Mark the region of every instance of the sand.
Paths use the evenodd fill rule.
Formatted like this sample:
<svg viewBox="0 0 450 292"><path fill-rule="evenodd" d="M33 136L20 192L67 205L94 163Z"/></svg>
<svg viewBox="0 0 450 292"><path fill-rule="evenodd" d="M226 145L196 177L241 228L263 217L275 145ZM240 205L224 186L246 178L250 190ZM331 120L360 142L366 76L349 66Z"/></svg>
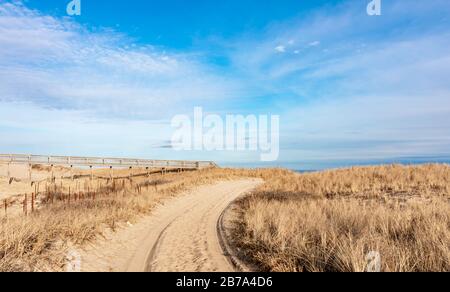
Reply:
<svg viewBox="0 0 450 292"><path fill-rule="evenodd" d="M260 184L261 180L253 179L221 182L213 185L203 186L166 201L155 209L150 216L141 218L136 225L127 224L116 232L111 232L102 239L73 252L80 255L81 271L139 271L186 272L229 272L234 270L233 266L221 248L219 236L217 230L219 219L222 213L232 201L250 191Z"/></svg>
<svg viewBox="0 0 450 292"><path fill-rule="evenodd" d="M94 187L100 182L105 183L108 178L112 175L116 178L135 176L146 176L147 170L138 168L131 170L123 168L115 168L112 173L110 169L100 168L94 168L92 171L88 168L71 168L60 166L54 166L52 170L50 166L42 166L36 165L32 168L30 181L29 168L27 164L12 164L8 165L0 162L0 219L8 215L9 217L23 214L23 202L26 194L30 199L31 193L37 193L41 194L45 191L46 187L52 185L51 181L52 173L55 180L55 184L66 192L85 191L87 187L93 186ZM5 201L8 206L8 210L7 215L4 210ZM36 202L36 207L40 206L40 198ZM94 181L90 180L92 174ZM152 172L158 172L158 170L152 170Z"/></svg>
<svg viewBox="0 0 450 292"><path fill-rule="evenodd" d="M66 167L55 166L52 172L50 166L38 166L33 168L31 174L31 181L30 179L28 166L24 164L12 164L8 166L7 164L0 164L0 201L5 199L32 193L36 191L36 185L39 185L39 193L45 189L46 181L50 184L52 173L55 178L55 182L59 186L62 182L64 189L68 190L69 186L73 191L77 188L83 188L84 182L90 181L91 170L87 169L75 168L71 169ZM112 172L108 169L102 168L97 168L92 171L94 178L100 177L106 180L112 174L115 178L120 177L127 177L131 174L136 175L146 174L147 170L137 168L131 171L127 169L116 168ZM71 176L83 176L72 181ZM9 168L9 178L8 177L8 170Z"/></svg>

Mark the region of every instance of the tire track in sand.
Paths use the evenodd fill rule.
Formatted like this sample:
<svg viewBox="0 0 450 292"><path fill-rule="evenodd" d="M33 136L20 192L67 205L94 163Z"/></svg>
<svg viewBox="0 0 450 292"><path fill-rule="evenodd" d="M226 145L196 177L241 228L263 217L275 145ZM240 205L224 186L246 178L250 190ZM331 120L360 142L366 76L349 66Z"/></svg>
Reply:
<svg viewBox="0 0 450 292"><path fill-rule="evenodd" d="M217 226L223 212L229 205L234 200L257 187L263 181L256 179L244 179L233 181L225 181L210 185L201 186L177 197L168 200L154 209L150 215L145 217L133 226L119 230L82 251L83 271L126 271L131 272L154 271L181 272L225 272L234 271L233 266L221 247Z"/></svg>

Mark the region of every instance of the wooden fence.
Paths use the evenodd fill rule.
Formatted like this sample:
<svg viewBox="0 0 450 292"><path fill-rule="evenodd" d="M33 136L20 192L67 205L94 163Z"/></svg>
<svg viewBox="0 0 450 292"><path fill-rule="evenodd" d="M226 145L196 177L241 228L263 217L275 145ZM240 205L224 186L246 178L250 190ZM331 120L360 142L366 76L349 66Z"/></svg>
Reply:
<svg viewBox="0 0 450 292"><path fill-rule="evenodd" d="M122 168L130 168L134 167L139 168L162 169L176 169L191 170L217 167L216 163L209 161L188 161L166 160L153 160L141 159L119 158L82 157L66 156L52 156L34 155L12 154L0 154L0 163L15 164L24 164L33 165L37 164L42 165L67 166L71 167L76 166L101 167L107 167L111 168L115 167Z"/></svg>
<svg viewBox="0 0 450 292"><path fill-rule="evenodd" d="M0 163L8 164L8 178L10 177L9 168L9 164L20 164L27 165L29 169L29 178L35 189L34 192L23 195L23 201L19 199L20 203L23 207L23 213L26 215L35 211L38 195L41 202L53 204L56 201L61 201L68 204L72 202L81 201L88 199L91 200L111 194L116 194L120 191L124 193L130 189L139 194L142 192L142 188L154 187L156 191L161 183L157 180L134 185L132 178L132 168L147 169L147 177L151 170L161 171L163 174L168 171L179 170L195 170L218 167L214 162L206 161L186 161L164 160L150 160L140 159L118 158L80 157L58 156L27 155L15 154L0 154ZM53 172L51 180L35 181L31 180L31 170L33 165L45 165L52 166L79 167L90 167L91 171L91 182L94 177L92 170L94 167L99 168L109 168L111 171L111 175L107 183L94 186L89 185L86 191L79 188L71 189L69 185L68 190L64 191L62 183L60 188L56 185ZM114 178L112 172L112 168L127 168L131 169L129 178ZM8 213L8 207L14 204L7 198L1 202L0 209L3 208L6 217ZM40 190L41 183L45 185L45 190ZM127 181L131 184L127 189L126 185ZM74 180L73 173L70 179Z"/></svg>

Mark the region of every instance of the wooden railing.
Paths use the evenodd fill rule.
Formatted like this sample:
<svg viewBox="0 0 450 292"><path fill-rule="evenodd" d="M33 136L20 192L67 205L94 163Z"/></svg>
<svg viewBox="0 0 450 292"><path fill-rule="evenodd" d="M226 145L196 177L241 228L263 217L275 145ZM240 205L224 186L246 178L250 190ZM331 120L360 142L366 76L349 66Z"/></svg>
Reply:
<svg viewBox="0 0 450 292"><path fill-rule="evenodd" d="M111 158L89 157L59 156L30 155L16 154L0 154L0 163L17 164L24 164L33 165L37 164L42 165L75 166L102 167L108 167L110 168L117 167L121 168L126 167L161 169L200 169L217 167L217 164L211 161L187 161L165 160L129 159L131 158Z"/></svg>

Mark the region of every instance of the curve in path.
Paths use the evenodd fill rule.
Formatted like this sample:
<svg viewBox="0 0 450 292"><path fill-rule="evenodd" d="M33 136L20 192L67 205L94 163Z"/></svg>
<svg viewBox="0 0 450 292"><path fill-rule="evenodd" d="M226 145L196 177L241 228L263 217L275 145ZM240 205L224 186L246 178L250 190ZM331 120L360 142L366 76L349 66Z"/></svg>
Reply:
<svg viewBox="0 0 450 292"><path fill-rule="evenodd" d="M250 191L260 184L261 180L247 179L245 180L221 182L214 185L200 187L186 195L174 199L155 210L152 216L152 223L133 255L126 265L126 271L188 272L228 272L233 271L233 266L222 250L217 231L217 223L222 213L230 203L240 196Z"/></svg>

